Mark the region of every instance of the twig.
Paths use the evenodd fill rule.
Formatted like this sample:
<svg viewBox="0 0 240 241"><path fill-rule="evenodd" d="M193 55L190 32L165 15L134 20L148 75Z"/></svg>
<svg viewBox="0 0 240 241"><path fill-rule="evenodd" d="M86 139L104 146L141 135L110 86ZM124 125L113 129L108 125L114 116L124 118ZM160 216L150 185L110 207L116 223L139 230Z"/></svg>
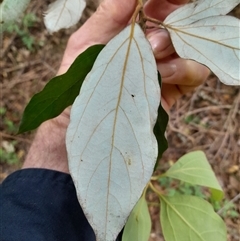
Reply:
<svg viewBox="0 0 240 241"><path fill-rule="evenodd" d="M11 44L12 44L14 40L17 35L18 34L14 34L11 38L8 44L5 48L6 49L2 49L0 56L1 60L2 59L6 56L5 55L8 51L11 46ZM3 45L3 34L2 36L1 43L2 41L1 45Z"/></svg>
<svg viewBox="0 0 240 241"><path fill-rule="evenodd" d="M203 87L203 85L200 85L194 92L194 93L191 98L190 100L189 111L192 110L195 102L198 98L199 97Z"/></svg>
<svg viewBox="0 0 240 241"><path fill-rule="evenodd" d="M192 123L190 123L189 126L194 128L191 129L196 130L197 130L204 133L210 133L216 135L221 135L221 136L225 135L225 132L221 132L217 130L207 129L199 125ZM199 135L199 133L195 133L198 135ZM194 136L194 135L195 134L191 135Z"/></svg>
<svg viewBox="0 0 240 241"><path fill-rule="evenodd" d="M18 65L8 68L7 68L3 71L7 73L15 71L28 67L38 64L42 63L42 61L38 60L34 61L28 62L25 63L22 63Z"/></svg>
<svg viewBox="0 0 240 241"><path fill-rule="evenodd" d="M211 87L205 86L201 89L204 91L211 92L212 94L212 92L216 93L214 92L221 94L233 94L233 91L231 91L228 89L217 89L217 90Z"/></svg>
<svg viewBox="0 0 240 241"><path fill-rule="evenodd" d="M171 122L169 122L169 126L170 130L171 130L180 134L184 136L189 140L193 143L191 144L194 144L194 139L190 136L183 132L181 130L174 127Z"/></svg>
<svg viewBox="0 0 240 241"><path fill-rule="evenodd" d="M224 105L220 106L209 106L196 109L188 112L180 118L182 119L187 117L188 116L199 113L205 111L209 111L219 109L231 109L232 106L230 105Z"/></svg>
<svg viewBox="0 0 240 241"><path fill-rule="evenodd" d="M51 66L45 61L43 61L43 65L51 72L55 75L57 73L56 69L55 69Z"/></svg>
<svg viewBox="0 0 240 241"><path fill-rule="evenodd" d="M31 141L27 139L15 136L11 135L1 132L0 131L0 136L8 138L13 139L20 141L25 142L29 144L31 144Z"/></svg>
<svg viewBox="0 0 240 241"><path fill-rule="evenodd" d="M213 96L211 96L207 94L202 90L200 92L199 90L198 96L200 97L204 100L206 100L211 103L215 105L218 105L219 103L220 102L215 99L211 97Z"/></svg>
<svg viewBox="0 0 240 241"><path fill-rule="evenodd" d="M223 211L231 204L235 202L239 199L240 199L240 193L236 196L225 205L219 210L218 210L217 214L218 213L219 215L222 214Z"/></svg>
<svg viewBox="0 0 240 241"><path fill-rule="evenodd" d="M232 121L234 119L235 119L238 113L238 111L240 100L240 93L239 91L238 95L234 101L234 102L231 109L230 110L226 120L224 124L222 129L225 130L226 130L224 138L222 140L220 147L219 147L217 152L214 156L214 160L218 156L222 149L225 145L230 135L234 133L236 129L236 125L234 129L234 127ZM211 146L215 146L215 144L219 139L217 138L212 144Z"/></svg>

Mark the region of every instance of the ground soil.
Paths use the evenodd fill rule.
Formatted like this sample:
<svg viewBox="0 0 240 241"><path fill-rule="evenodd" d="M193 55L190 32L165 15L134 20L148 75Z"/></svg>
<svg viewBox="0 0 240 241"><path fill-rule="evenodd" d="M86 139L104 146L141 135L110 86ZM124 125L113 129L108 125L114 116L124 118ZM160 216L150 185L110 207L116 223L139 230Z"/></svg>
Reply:
<svg viewBox="0 0 240 241"><path fill-rule="evenodd" d="M240 199L239 195L240 191L240 88L222 85L215 76L211 75L207 81L193 92L182 98L171 110L169 124L167 130L167 136L169 143L169 147L160 162L161 170L165 170L182 155L190 151L196 150L200 150L204 151L219 181L225 192L225 199L229 201L232 200L235 207L235 211L240 213ZM14 152L18 161L14 164L4 162L0 162L0 179L1 181L14 171L20 169L35 132L18 135L14 135L19 124L23 110L33 94L41 90L48 81L50 79L55 76L59 66L66 43L70 35L77 27L66 30L62 30L50 36L45 28L42 20L42 16L49 1L43 2L33 0L26 13L32 13L37 16L37 21L30 27L26 30L28 36L34 38L32 51L23 44L22 37L16 33L8 33L4 34L1 44L1 57L0 61L1 71L1 91L0 106L2 112L0 126L0 147L6 151L14 147ZM228 241L240 241L240 217L235 218L227 215L224 218L228 228ZM158 219L158 209L151 209L152 216L154 223L150 241L159 241L163 240ZM88 5L81 22L85 21L95 9L93 1L88 1ZM240 16L239 7L234 12L234 16ZM18 23L21 29L22 24Z"/></svg>

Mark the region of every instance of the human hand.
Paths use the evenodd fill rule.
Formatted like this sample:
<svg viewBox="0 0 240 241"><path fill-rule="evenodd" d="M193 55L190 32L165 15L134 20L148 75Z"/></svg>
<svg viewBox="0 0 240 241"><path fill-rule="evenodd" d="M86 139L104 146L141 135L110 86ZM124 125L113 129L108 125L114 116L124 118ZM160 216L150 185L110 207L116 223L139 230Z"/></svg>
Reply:
<svg viewBox="0 0 240 241"><path fill-rule="evenodd" d="M181 96L192 90L205 81L210 72L208 68L194 61L181 59L176 54L169 35L167 31L163 29L156 29L148 32L147 36L152 46L157 61L158 69L161 74L163 83L162 88L162 104L167 112ZM105 44L125 27L131 16L136 5L136 1L120 1L108 0L103 2L98 11L93 17L89 19L85 25L72 35L67 46L65 53L59 72L59 74L65 73L76 57L88 47L92 45L101 43ZM163 21L170 13L189 1L190 0L149 0L145 5L144 10L147 16Z"/></svg>
<svg viewBox="0 0 240 241"><path fill-rule="evenodd" d="M105 0L91 18L89 18L85 24L71 36L68 42L61 65L59 70L58 75L65 73L78 55L90 46L95 45L100 43L105 44L125 27L129 21L134 11L137 0ZM62 114L55 118L45 122L39 127L34 140L30 148L27 156L22 168L42 168L69 173L65 140L66 130L69 122L70 110L68 107Z"/></svg>
<svg viewBox="0 0 240 241"><path fill-rule="evenodd" d="M204 82L208 76L210 72L208 68L194 61L190 60L186 60L181 58L176 54L172 44L171 40L167 31L163 29L156 29L158 30L153 30L148 33L148 37L154 51L155 57L157 61L158 69L161 74L162 80L161 101L164 108L167 112L171 108L180 97L185 94L194 90L198 86ZM189 0L149 0L145 7L145 12L147 16L163 21L170 13L178 8L182 4L189 2Z"/></svg>
<svg viewBox="0 0 240 241"><path fill-rule="evenodd" d="M155 56L157 60L158 68L162 76L163 83L162 90L162 104L167 112L181 95L191 90L205 80L209 72L207 68L190 60L183 60L176 55L168 34L165 30L155 30L147 33L153 48ZM101 43L105 44L123 29L126 27L133 13L137 3L137 0L105 0L100 6L97 11L84 25L71 36L68 42L60 68L58 74L64 74L78 55L90 46ZM40 126L35 139L24 164L23 168L32 167L36 167L47 168L61 171L68 172L67 157L65 145L65 136L67 127L69 122L70 111L68 107L60 116L51 120L47 121ZM179 7L179 5L188 2L185 0L160 0L149 0L145 7L145 11L148 16L162 20L172 11Z"/></svg>

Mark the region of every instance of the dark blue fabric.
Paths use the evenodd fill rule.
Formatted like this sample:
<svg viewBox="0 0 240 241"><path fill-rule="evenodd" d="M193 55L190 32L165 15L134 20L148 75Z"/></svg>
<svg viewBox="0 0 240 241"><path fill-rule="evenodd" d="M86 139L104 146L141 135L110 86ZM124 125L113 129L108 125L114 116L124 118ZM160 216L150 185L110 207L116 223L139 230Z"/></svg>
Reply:
<svg viewBox="0 0 240 241"><path fill-rule="evenodd" d="M3 241L95 241L95 236L92 229L88 223L78 202L75 189L70 175L64 173L43 169L24 169L16 172L7 177L0 186L0 240Z"/></svg>

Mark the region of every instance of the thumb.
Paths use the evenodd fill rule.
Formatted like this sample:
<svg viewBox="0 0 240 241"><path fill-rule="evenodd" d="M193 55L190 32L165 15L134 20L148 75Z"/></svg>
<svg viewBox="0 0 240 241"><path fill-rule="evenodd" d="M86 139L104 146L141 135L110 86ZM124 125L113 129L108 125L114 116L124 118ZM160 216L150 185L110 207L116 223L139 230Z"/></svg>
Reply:
<svg viewBox="0 0 240 241"><path fill-rule="evenodd" d="M106 43L126 26L132 15L136 6L136 0L104 0L101 4L95 13L88 20L78 31L74 33L73 38L78 38L79 42L79 37L83 38L81 42L83 41L84 43L89 42L96 44L97 43Z"/></svg>
<svg viewBox="0 0 240 241"><path fill-rule="evenodd" d="M68 42L64 55L60 69L58 74L64 73L72 63L76 57L88 47L97 44L105 44L117 34L126 26L130 19L135 9L137 1L135 0L104 0L100 5L97 10L86 22L82 27L72 34Z"/></svg>

